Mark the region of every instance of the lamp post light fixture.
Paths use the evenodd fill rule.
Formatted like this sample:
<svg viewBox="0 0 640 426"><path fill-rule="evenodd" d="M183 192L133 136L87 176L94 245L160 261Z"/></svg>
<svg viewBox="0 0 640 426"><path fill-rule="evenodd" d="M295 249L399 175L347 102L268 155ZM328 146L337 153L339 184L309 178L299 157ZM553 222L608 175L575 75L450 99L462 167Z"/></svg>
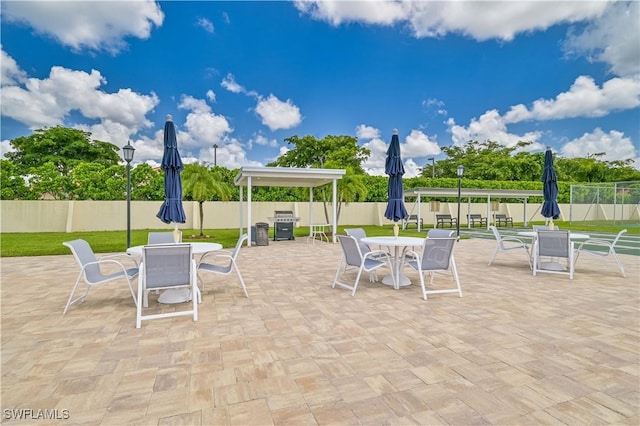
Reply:
<svg viewBox="0 0 640 426"><path fill-rule="evenodd" d="M464 166L462 165L458 165L457 169L458 185L457 215L456 234L458 239L459 239L460 233L460 217L461 195L461 183L464 172Z"/></svg>
<svg viewBox="0 0 640 426"><path fill-rule="evenodd" d="M130 248L131 244L131 214L130 210L131 198L131 181L130 177L131 161L133 160L135 148L130 144L129 140L127 144L123 148L123 155L126 162L127 182L127 248Z"/></svg>
<svg viewBox="0 0 640 426"><path fill-rule="evenodd" d="M432 179L435 178L435 161L434 157L430 157L426 159L428 160L426 161L431 161L432 165Z"/></svg>
<svg viewBox="0 0 640 426"><path fill-rule="evenodd" d="M217 151L218 145L214 143L213 145L214 151L214 167L218 166L217 165Z"/></svg>

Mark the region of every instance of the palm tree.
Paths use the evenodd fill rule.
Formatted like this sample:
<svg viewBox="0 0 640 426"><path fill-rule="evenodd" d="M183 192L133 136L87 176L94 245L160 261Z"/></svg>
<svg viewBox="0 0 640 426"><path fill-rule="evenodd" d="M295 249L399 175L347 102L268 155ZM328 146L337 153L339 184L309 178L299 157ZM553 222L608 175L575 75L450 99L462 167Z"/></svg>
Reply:
<svg viewBox="0 0 640 426"><path fill-rule="evenodd" d="M221 201L229 201L231 193L231 188L224 182L215 169L209 170L204 166L196 163L194 164L185 165L182 175L184 196L199 202L200 232L200 237L204 237L203 226L203 205L205 201L211 201L214 197L218 197Z"/></svg>

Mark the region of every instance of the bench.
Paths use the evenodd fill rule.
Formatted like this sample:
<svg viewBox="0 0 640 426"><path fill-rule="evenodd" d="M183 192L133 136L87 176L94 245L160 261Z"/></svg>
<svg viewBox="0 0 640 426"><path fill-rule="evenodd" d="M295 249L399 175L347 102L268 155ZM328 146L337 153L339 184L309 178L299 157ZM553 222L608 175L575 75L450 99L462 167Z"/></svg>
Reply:
<svg viewBox="0 0 640 426"><path fill-rule="evenodd" d="M408 216L408 218L404 219L403 222L403 229L407 229L409 224L411 223L415 223L417 228L418 228L418 216L414 214ZM423 218L420 218L419 224L419 228L423 228Z"/></svg>
<svg viewBox="0 0 640 426"><path fill-rule="evenodd" d="M452 216L448 214L436 214L436 228L440 227L444 229L444 224L448 224L450 228L452 228L457 225L457 218L452 218Z"/></svg>
<svg viewBox="0 0 640 426"><path fill-rule="evenodd" d="M468 219L468 222L472 228L473 227L477 224L476 223L480 225L481 226L486 226L487 224L487 219L482 217L481 214L469 214L467 215Z"/></svg>
<svg viewBox="0 0 640 426"><path fill-rule="evenodd" d="M513 227L513 221L512 217L507 217L507 215L505 214L495 214L494 217L494 221L496 226L498 227L502 225L506 226L511 225L509 226Z"/></svg>

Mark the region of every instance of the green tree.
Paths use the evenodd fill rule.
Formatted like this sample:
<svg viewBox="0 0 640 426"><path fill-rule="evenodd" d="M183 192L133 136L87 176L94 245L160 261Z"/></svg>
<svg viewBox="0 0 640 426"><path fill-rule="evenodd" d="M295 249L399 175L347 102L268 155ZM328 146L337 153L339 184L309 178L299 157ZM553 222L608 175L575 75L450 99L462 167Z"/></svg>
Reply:
<svg viewBox="0 0 640 426"><path fill-rule="evenodd" d="M119 148L111 143L91 139L91 133L76 129L57 126L51 128L35 130L30 136L24 136L13 139L9 142L15 150L6 154L6 158L12 160L19 169L25 172L32 168L36 168L51 162L62 175L67 176L76 164L80 162L91 162L98 163L108 166L117 164L122 160L118 154Z"/></svg>
<svg viewBox="0 0 640 426"><path fill-rule="evenodd" d="M12 161L8 160L0 159L0 200L32 199L37 198L33 192L28 187L24 176L19 173L18 169Z"/></svg>
<svg viewBox="0 0 640 426"><path fill-rule="evenodd" d="M223 201L228 201L231 193L231 189L227 184L223 182L221 176L214 170L209 170L204 165L196 164L185 165L184 169L181 175L182 179L184 196L189 199L199 202L200 228L200 236L204 236L203 227L203 221L204 217L203 206L204 202L216 198Z"/></svg>
<svg viewBox="0 0 640 426"><path fill-rule="evenodd" d="M295 135L284 140L294 147L281 156L269 165L273 166L292 167L330 168L337 169L344 168L346 172L338 184L338 204L335 209L340 212L342 204L366 198L366 188L362 179L365 174L362 163L367 160L370 154L370 150L359 146L355 137L343 135L339 136L329 135L320 140L310 135L299 137ZM332 191L330 185L324 185L314 190L314 198L321 200L324 204L325 220L329 222L328 208L327 204L332 201Z"/></svg>
<svg viewBox="0 0 640 426"><path fill-rule="evenodd" d="M81 200L119 200L126 196L126 180L124 176L125 171L125 167L121 165L106 166L99 163L95 163L81 162L72 170L69 176L73 190L74 198Z"/></svg>
<svg viewBox="0 0 640 426"><path fill-rule="evenodd" d="M69 177L62 174L53 162L48 162L36 167L30 169L30 175L29 183L33 191L37 198L51 198L57 200L70 199L73 188Z"/></svg>
<svg viewBox="0 0 640 426"><path fill-rule="evenodd" d="M143 163L144 164L139 164L131 170L131 178L132 194L131 196L133 200L148 201L157 201L164 200L164 172L160 169L153 169L149 164ZM124 191L126 191L126 182L124 182ZM124 193L125 199L126 197L126 193Z"/></svg>

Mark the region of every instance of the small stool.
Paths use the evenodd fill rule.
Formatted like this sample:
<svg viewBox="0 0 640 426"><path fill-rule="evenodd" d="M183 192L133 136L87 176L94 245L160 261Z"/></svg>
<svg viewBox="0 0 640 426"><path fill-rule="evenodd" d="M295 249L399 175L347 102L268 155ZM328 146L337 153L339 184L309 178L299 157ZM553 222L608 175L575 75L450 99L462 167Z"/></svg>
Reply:
<svg viewBox="0 0 640 426"><path fill-rule="evenodd" d="M310 238L311 239L314 244L317 236L321 241L326 240L326 242L329 242L329 239L327 235L326 236L325 228L330 225L326 224L312 224L311 227L311 232L309 236L307 238L307 244Z"/></svg>

